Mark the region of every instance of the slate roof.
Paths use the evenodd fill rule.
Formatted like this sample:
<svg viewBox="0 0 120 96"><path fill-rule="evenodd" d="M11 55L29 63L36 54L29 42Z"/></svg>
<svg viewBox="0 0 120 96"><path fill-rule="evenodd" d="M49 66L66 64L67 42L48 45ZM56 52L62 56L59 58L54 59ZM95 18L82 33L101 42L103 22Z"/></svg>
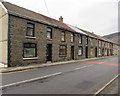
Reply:
<svg viewBox="0 0 120 96"><path fill-rule="evenodd" d="M86 35L89 35L87 34L86 33L82 31L78 28L74 26L67 24L67 25L78 33Z"/></svg>
<svg viewBox="0 0 120 96"><path fill-rule="evenodd" d="M43 15L32 11L18 6L10 3L8 2L2 2L2 3L6 8L7 9L9 14L20 16L22 17L31 19L42 22L43 23L44 23L55 26L55 27L62 28L73 32L75 31L66 25L66 24L54 19Z"/></svg>
<svg viewBox="0 0 120 96"><path fill-rule="evenodd" d="M104 38L95 34L82 29L76 27L71 25L66 24L54 19L43 15L32 11L24 8L22 7L20 7L16 5L10 3L3 0L0 0L1 3L2 1L2 3L6 8L7 9L9 14L15 15L18 16L32 20L33 20L43 23L56 27L61 28L65 30L69 30L68 31L80 33L91 37L100 39L106 41L108 41L113 43L115 43L110 40Z"/></svg>

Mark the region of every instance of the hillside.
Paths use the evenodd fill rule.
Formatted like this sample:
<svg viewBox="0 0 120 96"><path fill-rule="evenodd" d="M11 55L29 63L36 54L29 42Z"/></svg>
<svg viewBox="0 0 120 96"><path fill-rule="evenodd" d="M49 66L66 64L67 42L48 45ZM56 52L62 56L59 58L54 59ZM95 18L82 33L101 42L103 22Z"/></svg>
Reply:
<svg viewBox="0 0 120 96"><path fill-rule="evenodd" d="M111 34L103 36L103 37L111 40L116 43L119 43L120 45L120 32L116 32L116 33Z"/></svg>

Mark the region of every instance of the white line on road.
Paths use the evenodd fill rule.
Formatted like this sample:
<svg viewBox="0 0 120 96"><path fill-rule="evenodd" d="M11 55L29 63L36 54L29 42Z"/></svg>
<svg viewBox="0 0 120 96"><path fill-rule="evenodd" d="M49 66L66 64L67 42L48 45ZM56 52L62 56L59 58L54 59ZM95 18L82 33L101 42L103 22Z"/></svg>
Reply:
<svg viewBox="0 0 120 96"><path fill-rule="evenodd" d="M8 87L17 85L30 82L35 81L41 79L47 78L52 76L56 76L64 73L65 72L59 72L57 73L56 73L44 76L31 79L18 82L5 85L1 86L0 85L0 89ZM81 69L92 66L94 65L87 65L89 66L78 67L80 68L76 68L73 70L77 70Z"/></svg>
<svg viewBox="0 0 120 96"><path fill-rule="evenodd" d="M0 86L0 89L7 87L8 87L21 84L30 82L41 79L47 78L52 76L56 76L62 74L62 72L59 72L57 73L44 76L31 79L18 82L9 84L2 86Z"/></svg>
<svg viewBox="0 0 120 96"><path fill-rule="evenodd" d="M84 67L75 68L75 70L83 69L84 68L88 66L82 66Z"/></svg>
<svg viewBox="0 0 120 96"><path fill-rule="evenodd" d="M94 92L94 96L98 95L100 92L101 92L108 86L116 79L118 78L120 74L119 74L116 76L106 84L99 90L95 93Z"/></svg>
<svg viewBox="0 0 120 96"><path fill-rule="evenodd" d="M83 69L84 68L94 66L92 65L87 65L89 66L78 67L80 68L75 68L75 70Z"/></svg>

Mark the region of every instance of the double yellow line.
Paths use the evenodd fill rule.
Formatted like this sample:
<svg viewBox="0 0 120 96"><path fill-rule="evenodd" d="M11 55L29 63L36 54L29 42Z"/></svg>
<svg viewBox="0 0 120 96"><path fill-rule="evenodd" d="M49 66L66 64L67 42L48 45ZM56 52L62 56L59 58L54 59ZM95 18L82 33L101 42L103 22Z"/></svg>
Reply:
<svg viewBox="0 0 120 96"><path fill-rule="evenodd" d="M14 73L23 72L34 70L37 70L39 68L33 68L31 69L27 69L16 71L10 72L6 72L0 73L0 74L4 75L5 74L10 74Z"/></svg>

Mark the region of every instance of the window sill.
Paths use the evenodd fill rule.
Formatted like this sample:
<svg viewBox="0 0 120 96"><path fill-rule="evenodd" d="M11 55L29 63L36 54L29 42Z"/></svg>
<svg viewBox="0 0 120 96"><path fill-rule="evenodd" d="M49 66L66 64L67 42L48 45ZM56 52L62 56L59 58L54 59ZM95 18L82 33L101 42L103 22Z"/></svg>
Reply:
<svg viewBox="0 0 120 96"><path fill-rule="evenodd" d="M31 39L36 39L36 37L26 36L25 35L26 38Z"/></svg>
<svg viewBox="0 0 120 96"><path fill-rule="evenodd" d="M29 58L23 58L23 60L35 60L39 58L37 57L33 57Z"/></svg>
<svg viewBox="0 0 120 96"><path fill-rule="evenodd" d="M60 56L59 57L63 58L61 57L65 57L64 58L68 56Z"/></svg>
<svg viewBox="0 0 120 96"><path fill-rule="evenodd" d="M52 39L47 38L47 40L52 41Z"/></svg>
<svg viewBox="0 0 120 96"><path fill-rule="evenodd" d="M64 43L67 41L60 41Z"/></svg>

